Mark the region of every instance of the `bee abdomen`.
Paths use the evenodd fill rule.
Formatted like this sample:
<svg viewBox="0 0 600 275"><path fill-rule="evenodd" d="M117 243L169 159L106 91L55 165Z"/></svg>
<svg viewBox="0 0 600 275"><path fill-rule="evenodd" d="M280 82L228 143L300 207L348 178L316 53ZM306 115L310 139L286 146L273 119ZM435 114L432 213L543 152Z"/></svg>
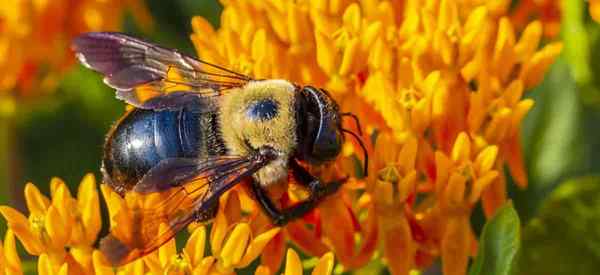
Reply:
<svg viewBox="0 0 600 275"><path fill-rule="evenodd" d="M159 111L136 109L128 113L116 124L108 135L104 150L104 155L102 163L105 181L113 187L117 192L122 193L132 188L148 171L162 160L169 158L199 158L199 150L202 139L200 123L200 112L194 106L175 111Z"/></svg>

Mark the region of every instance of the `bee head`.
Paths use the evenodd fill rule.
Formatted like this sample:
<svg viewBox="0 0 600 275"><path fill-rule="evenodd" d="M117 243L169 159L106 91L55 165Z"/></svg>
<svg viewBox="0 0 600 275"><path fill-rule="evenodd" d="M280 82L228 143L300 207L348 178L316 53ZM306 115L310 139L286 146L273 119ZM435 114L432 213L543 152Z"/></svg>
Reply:
<svg viewBox="0 0 600 275"><path fill-rule="evenodd" d="M341 129L341 120L338 105L325 90L315 88L311 86L305 86L300 89L297 112L297 118L298 126L297 130L298 144L298 149L295 157L313 164L318 164L335 159L341 150L343 142L343 135Z"/></svg>

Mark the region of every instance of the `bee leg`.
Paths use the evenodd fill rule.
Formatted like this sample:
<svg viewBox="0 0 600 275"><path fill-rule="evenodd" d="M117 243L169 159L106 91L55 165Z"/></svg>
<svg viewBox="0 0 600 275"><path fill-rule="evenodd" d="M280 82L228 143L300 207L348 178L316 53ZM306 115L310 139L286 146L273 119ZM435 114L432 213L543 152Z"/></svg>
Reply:
<svg viewBox="0 0 600 275"><path fill-rule="evenodd" d="M194 221L197 222L205 222L210 220L214 218L217 214L219 208L218 205L219 207L218 199L214 204L210 205L204 209L197 210L194 214Z"/></svg>
<svg viewBox="0 0 600 275"><path fill-rule="evenodd" d="M258 182L254 181L252 185L252 189L258 201L261 205L264 211L272 220L273 224L278 226L282 226L286 224L290 221L301 217L316 207L319 202L325 197L332 194L338 190L345 180L331 182L327 184L323 184L319 179L313 176L302 167L293 161L291 162L291 168L296 181L308 187L310 191L310 195L308 199L290 207L283 209L278 209L268 195L266 191L262 188Z"/></svg>

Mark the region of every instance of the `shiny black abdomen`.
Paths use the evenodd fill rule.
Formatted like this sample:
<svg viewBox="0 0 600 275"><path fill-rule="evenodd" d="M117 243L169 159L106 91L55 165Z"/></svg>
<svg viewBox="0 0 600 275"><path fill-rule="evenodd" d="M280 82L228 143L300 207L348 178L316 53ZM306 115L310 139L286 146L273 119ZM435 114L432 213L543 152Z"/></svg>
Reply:
<svg viewBox="0 0 600 275"><path fill-rule="evenodd" d="M206 132L216 131L213 126L214 120L210 115L201 113L198 106L188 107L175 111L168 110L162 111L135 109L127 113L115 126L109 134L105 146L102 164L106 181L118 192L121 193L132 188L148 171L162 160L169 158L198 158L212 153L202 148L208 146L207 142L215 133L206 136Z"/></svg>

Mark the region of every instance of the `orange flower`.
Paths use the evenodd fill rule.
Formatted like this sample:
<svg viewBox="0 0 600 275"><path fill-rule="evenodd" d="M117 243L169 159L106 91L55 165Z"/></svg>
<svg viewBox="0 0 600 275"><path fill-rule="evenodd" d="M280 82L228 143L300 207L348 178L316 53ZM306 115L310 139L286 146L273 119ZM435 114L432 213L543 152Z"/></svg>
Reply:
<svg viewBox="0 0 600 275"><path fill-rule="evenodd" d="M72 38L83 32L116 30L120 28L125 9L131 8L135 17L142 27L149 28L152 23L149 13L141 2L137 0L115 1L97 1L93 0L75 1L60 0L46 1L33 1L29 0L21 1L11 0L0 7L0 69L3 73L0 77L0 96L7 93L21 100L49 92L56 86L59 76L73 63L74 59L68 46Z"/></svg>
<svg viewBox="0 0 600 275"><path fill-rule="evenodd" d="M523 163L519 135L521 121L534 104L532 100L522 98L525 91L537 85L562 48L561 42L550 42L539 50L543 32L553 29L550 3L543 17L536 21L520 21L509 15L510 1L453 0L419 1L259 1L236 0L225 2L220 27L217 31L203 18L194 18L192 39L201 58L259 78L282 78L301 84L310 84L328 89L340 104L342 110L355 112L361 119L367 141L376 138L376 146L367 142L367 148L372 160L369 179L353 177L339 193L323 201L318 210L286 227L287 237L311 255L320 255L328 250L334 250L343 266L351 268L363 265L373 252L371 245L377 240L382 243L383 255L394 274L407 274L412 269L425 266L440 254L447 274L459 274L465 270L469 255L475 253L476 243L468 222L473 205L481 201L488 216L506 199L505 179L501 168L507 164L519 187L527 186L527 177ZM356 176L353 160L358 156L357 145L348 140L336 164L313 171L326 181L341 175ZM282 240L277 240L280 248L272 250L277 259L283 258ZM526 1L515 8L525 10L530 3ZM415 196L426 198L416 202Z"/></svg>
<svg viewBox="0 0 600 275"><path fill-rule="evenodd" d="M99 202L94 176L86 175L80 184L77 199L72 197L65 183L56 178L51 181L52 200L45 197L33 184L28 183L25 188L25 197L30 214L28 218L11 207L5 206L0 206L0 212L7 221L9 227L19 239L29 254L39 256L39 266L51 273L57 272L67 265L73 274L80 272L92 270L92 251L91 247L95 242L101 226Z"/></svg>

